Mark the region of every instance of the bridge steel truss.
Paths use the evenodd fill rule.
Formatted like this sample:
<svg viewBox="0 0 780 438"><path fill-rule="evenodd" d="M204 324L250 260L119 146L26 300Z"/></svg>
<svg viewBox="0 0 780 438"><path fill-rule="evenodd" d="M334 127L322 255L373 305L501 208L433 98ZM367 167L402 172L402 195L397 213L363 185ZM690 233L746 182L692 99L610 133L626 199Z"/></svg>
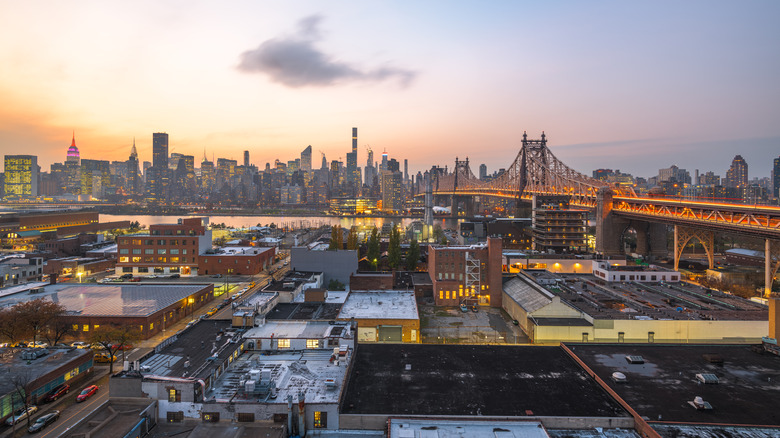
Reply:
<svg viewBox="0 0 780 438"><path fill-rule="evenodd" d="M546 136L543 132L540 140L529 140L524 132L520 151L508 169L498 178L488 181L480 181L470 169L468 158L464 161L457 160L454 171L446 175L439 175L434 192L438 195L469 196L492 196L504 198L530 200L533 195L566 195L571 197L570 204L574 206L595 209L597 203L596 194L599 189L610 187L607 183L584 175L569 167L555 156L548 148ZM622 196L636 196L632 188L615 188L611 189Z"/></svg>
<svg viewBox="0 0 780 438"><path fill-rule="evenodd" d="M693 201L682 199L668 199L637 196L631 187L614 186L582 174L569 167L548 150L545 133L539 140L529 140L524 132L520 151L508 169L496 179L481 182L471 171L468 158L464 161L456 160L454 171L448 174L432 173L435 180L433 194L457 196L488 196L529 201L535 195L570 195L570 205L582 208L597 210L599 203L597 195L599 190L611 192L612 202L606 212L619 217L653 223L664 223L675 226L674 262L676 270L685 245L694 237L701 242L706 251L710 268L714 267L714 231L740 234L765 239L765 293L769 295L774 275L780 267L780 207Z"/></svg>

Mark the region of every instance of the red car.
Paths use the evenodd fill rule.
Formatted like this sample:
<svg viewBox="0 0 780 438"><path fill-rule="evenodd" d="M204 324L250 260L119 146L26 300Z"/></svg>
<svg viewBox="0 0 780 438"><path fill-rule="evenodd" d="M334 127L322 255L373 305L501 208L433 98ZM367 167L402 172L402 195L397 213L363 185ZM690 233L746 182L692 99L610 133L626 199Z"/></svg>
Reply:
<svg viewBox="0 0 780 438"><path fill-rule="evenodd" d="M95 394L98 390L99 389L97 385L93 385L86 387L76 398L76 402L81 402L85 400Z"/></svg>
<svg viewBox="0 0 780 438"><path fill-rule="evenodd" d="M62 396L69 392L69 384L61 384L55 388L45 397L44 402L50 402L55 401Z"/></svg>
<svg viewBox="0 0 780 438"><path fill-rule="evenodd" d="M133 345L125 343L125 344L120 345L116 344L111 345L111 348L114 349L114 348L118 351L127 350L131 350L134 348Z"/></svg>

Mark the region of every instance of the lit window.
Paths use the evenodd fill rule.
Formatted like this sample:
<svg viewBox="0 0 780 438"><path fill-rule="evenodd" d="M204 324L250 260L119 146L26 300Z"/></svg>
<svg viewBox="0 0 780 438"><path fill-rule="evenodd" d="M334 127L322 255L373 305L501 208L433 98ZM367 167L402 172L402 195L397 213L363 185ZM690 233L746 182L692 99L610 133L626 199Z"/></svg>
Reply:
<svg viewBox="0 0 780 438"><path fill-rule="evenodd" d="M120 263L127 263L129 261L129 257L125 257L127 256L123 257L120 257L119 260Z"/></svg>
<svg viewBox="0 0 780 438"><path fill-rule="evenodd" d="M132 262L137 263L141 261L141 257L132 257Z"/></svg>
<svg viewBox="0 0 780 438"><path fill-rule="evenodd" d="M154 323L150 323L149 325L149 329L150 331L153 330L154 326Z"/></svg>
<svg viewBox="0 0 780 438"><path fill-rule="evenodd" d="M450 291L446 291L445 294L446 299L448 299L449 301L450 297Z"/></svg>
<svg viewBox="0 0 780 438"><path fill-rule="evenodd" d="M94 324L93 328L94 330L98 330L100 326L101 325L95 324Z"/></svg>
<svg viewBox="0 0 780 438"><path fill-rule="evenodd" d="M444 291L440 291L440 299L444 299Z"/></svg>
<svg viewBox="0 0 780 438"><path fill-rule="evenodd" d="M308 339L306 344L306 348L313 349L319 348L319 340L317 339Z"/></svg>
<svg viewBox="0 0 780 438"><path fill-rule="evenodd" d="M170 388L172 389L168 389L168 401L171 402L180 402L181 400L181 391L174 389Z"/></svg>
<svg viewBox="0 0 780 438"><path fill-rule="evenodd" d="M327 412L318 411L314 411L314 428L326 428L327 426Z"/></svg>
<svg viewBox="0 0 780 438"><path fill-rule="evenodd" d="M290 348L290 339L278 339L278 348Z"/></svg>
<svg viewBox="0 0 780 438"><path fill-rule="evenodd" d="M88 324L84 324L82 329L84 332L88 332L89 330L89 326Z"/></svg>
<svg viewBox="0 0 780 438"><path fill-rule="evenodd" d="M73 324L72 326L72 330L75 332L77 332L79 328L79 325L77 324Z"/></svg>

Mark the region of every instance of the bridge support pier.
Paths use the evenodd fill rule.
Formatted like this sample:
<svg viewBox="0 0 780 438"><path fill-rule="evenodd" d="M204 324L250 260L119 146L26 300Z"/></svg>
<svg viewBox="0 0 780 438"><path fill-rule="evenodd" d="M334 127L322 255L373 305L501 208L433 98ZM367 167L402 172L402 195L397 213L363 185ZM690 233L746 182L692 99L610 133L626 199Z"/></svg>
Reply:
<svg viewBox="0 0 780 438"><path fill-rule="evenodd" d="M637 245L636 252L644 256L648 257L648 260L654 260L660 257L665 257L667 254L667 230L665 224L657 223L632 221L632 225L636 231L637 241Z"/></svg>
<svg viewBox="0 0 780 438"><path fill-rule="evenodd" d="M630 221L618 218L611 214L613 203L613 192L609 189L603 188L598 190L597 195L596 222L596 252L604 256L612 256L622 254L621 241L621 236Z"/></svg>
<svg viewBox="0 0 780 438"><path fill-rule="evenodd" d="M708 259L708 265L711 270L714 266L714 232L705 230L690 228L678 225L674 225L674 269L679 270L679 262L685 247L690 240L695 237L703 246Z"/></svg>
<svg viewBox="0 0 780 438"><path fill-rule="evenodd" d="M778 246L779 242L769 239L765 239L765 281L764 296L769 299L772 292L772 288L774 276L780 267L780 246Z"/></svg>

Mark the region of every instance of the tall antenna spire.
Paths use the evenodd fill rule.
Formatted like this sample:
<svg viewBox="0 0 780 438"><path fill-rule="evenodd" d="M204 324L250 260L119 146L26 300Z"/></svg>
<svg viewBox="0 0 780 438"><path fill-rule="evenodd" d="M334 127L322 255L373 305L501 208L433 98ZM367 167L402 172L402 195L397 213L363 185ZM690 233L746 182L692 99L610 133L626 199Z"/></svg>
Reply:
<svg viewBox="0 0 780 438"><path fill-rule="evenodd" d="M75 143L75 130L73 130L73 133L72 142L71 146L75 147L76 146Z"/></svg>
<svg viewBox="0 0 780 438"><path fill-rule="evenodd" d="M133 158L137 160L137 151L135 143L135 136L133 139L133 143L131 151L130 158Z"/></svg>

